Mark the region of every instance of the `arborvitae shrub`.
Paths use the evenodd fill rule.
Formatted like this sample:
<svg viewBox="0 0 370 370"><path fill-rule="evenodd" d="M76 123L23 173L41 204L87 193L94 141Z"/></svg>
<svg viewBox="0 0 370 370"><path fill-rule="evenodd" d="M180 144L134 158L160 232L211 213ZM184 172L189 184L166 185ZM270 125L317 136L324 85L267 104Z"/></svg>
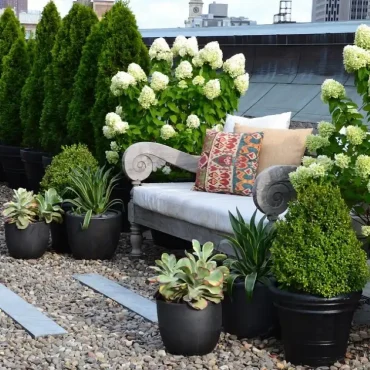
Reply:
<svg viewBox="0 0 370 370"><path fill-rule="evenodd" d="M283 289L325 297L334 297L338 295L362 290L369 276L366 253L362 249L362 245L357 239L351 223L350 212L341 196L340 189L329 184L312 184L305 188L301 188L298 192L296 201L291 202L288 212L284 220L277 222L277 235L272 249L273 271L278 283Z"/></svg>
<svg viewBox="0 0 370 370"><path fill-rule="evenodd" d="M68 137L74 142L78 142L86 144L90 150L94 151L94 131L91 122L91 113L95 100L95 93L96 79L98 71L98 59L101 52L102 46L105 40L105 32L110 12L108 12L100 22L95 25L84 46L81 59L73 88L73 96L70 104L67 118L68 126Z"/></svg>
<svg viewBox="0 0 370 370"><path fill-rule="evenodd" d="M34 37L31 37L27 42L27 51L29 58L29 62L31 70L32 69L36 56L36 41Z"/></svg>
<svg viewBox="0 0 370 370"><path fill-rule="evenodd" d="M0 139L4 144L17 146L21 144L22 138L22 132L20 116L20 106L21 92L29 72L29 63L25 39L22 35L14 43L8 55L3 60L3 72L0 81Z"/></svg>
<svg viewBox="0 0 370 370"><path fill-rule="evenodd" d="M43 107L44 95L44 78L46 69L50 65L52 58L51 54L57 33L61 23L61 19L55 4L51 1L44 8L41 19L36 30L35 60L31 68L31 72L22 91L21 110L21 116L23 131L23 145L32 148L40 148L40 120Z"/></svg>
<svg viewBox="0 0 370 370"><path fill-rule="evenodd" d="M105 157L105 151L109 145L107 139L103 136L102 129L105 123L105 116L107 112L114 111L117 101L110 93L110 85L112 77L120 70L127 70L129 63L138 63L147 73L149 69L149 56L137 26L136 20L134 15L125 2L119 1L112 7L108 22L104 44L99 59L98 72L96 84L95 103L91 115L91 119L94 127L95 145L96 154L99 160L104 161Z"/></svg>
<svg viewBox="0 0 370 370"><path fill-rule="evenodd" d="M87 38L91 31L93 25L97 23L97 16L91 7L75 3L69 13L63 20L62 25L58 32L52 53L52 62L47 69L45 80L45 94L44 105L40 123L42 149L52 152L56 152L60 150L61 145L65 144L68 140L67 135L67 119L68 107L72 98L74 78L78 68L83 47Z"/></svg>

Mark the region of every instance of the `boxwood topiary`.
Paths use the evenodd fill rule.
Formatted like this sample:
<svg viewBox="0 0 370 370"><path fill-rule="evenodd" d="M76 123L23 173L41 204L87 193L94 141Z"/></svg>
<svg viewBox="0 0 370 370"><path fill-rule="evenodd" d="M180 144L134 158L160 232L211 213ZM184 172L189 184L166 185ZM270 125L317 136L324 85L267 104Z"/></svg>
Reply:
<svg viewBox="0 0 370 370"><path fill-rule="evenodd" d="M271 251L273 262L273 271L280 288L287 290L310 294L329 298L348 293L362 290L369 276L366 253L362 250L362 245L357 239L351 224L350 212L341 196L339 188L329 184L312 184L298 191L296 201L291 202L285 219L277 222L277 235Z"/></svg>
<svg viewBox="0 0 370 370"><path fill-rule="evenodd" d="M53 187L60 194L64 194L66 187L71 185L69 178L69 175L72 171L72 169L79 167L86 169L90 168L93 169L97 169L98 165L97 161L85 145L80 144L62 147L62 152L55 156L52 161L51 165L47 167L46 172L40 184L42 189L46 190Z"/></svg>

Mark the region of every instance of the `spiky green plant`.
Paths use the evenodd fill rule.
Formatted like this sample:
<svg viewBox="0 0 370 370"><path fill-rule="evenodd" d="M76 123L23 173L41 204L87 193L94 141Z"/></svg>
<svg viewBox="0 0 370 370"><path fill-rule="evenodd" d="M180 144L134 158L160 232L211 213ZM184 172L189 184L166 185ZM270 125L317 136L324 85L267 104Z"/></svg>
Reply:
<svg viewBox="0 0 370 370"><path fill-rule="evenodd" d="M179 303L180 302L185 302L198 311L207 308L209 301L218 304L224 298L223 291L224 278L228 276L229 272L228 268L224 266L217 267L217 260L223 260L227 257L222 254L213 255L214 247L213 243L209 242L205 243L202 248L198 241L193 240L193 254L185 252L186 256L177 261L175 255L162 254L161 260L156 260L156 266L151 267L159 274L148 281L151 283L160 283L158 295L166 301Z"/></svg>
<svg viewBox="0 0 370 370"><path fill-rule="evenodd" d="M36 195L35 199L38 204L38 211L40 220L45 220L46 223L49 224L52 222L61 223L64 221L62 215L64 212L60 205L63 201L62 197L57 193L55 189L52 188L45 191L44 195L40 194Z"/></svg>
<svg viewBox="0 0 370 370"><path fill-rule="evenodd" d="M89 168L87 169L81 168L74 169L72 174L70 176L71 185L66 189L76 196L74 199L67 199L66 202L72 203L75 207L74 211L78 214L82 214L85 215L82 229L86 230L89 226L92 216L98 216L104 214L118 204L122 205L124 203L119 199L115 199L111 200L112 191L121 177L118 175L111 177L112 168L107 170L103 167L96 170Z"/></svg>
<svg viewBox="0 0 370 370"><path fill-rule="evenodd" d="M2 213L6 219L6 223L12 224L15 223L17 228L22 230L27 228L29 224L33 222L37 219L38 211L38 206L32 191L28 191L22 188L13 191L13 196L12 201L8 202L4 204L4 209Z"/></svg>
<svg viewBox="0 0 370 370"><path fill-rule="evenodd" d="M257 209L254 213L248 225L237 208L237 218L229 211L229 216L234 235L232 236L224 235L229 240L234 252L235 256L224 261L224 265L230 269L230 274L227 279L227 286L228 294L232 297L232 291L235 281L244 280L245 289L248 301L252 299L254 288L257 281L265 284L269 284L269 278L271 274L272 265L270 251L277 232L274 227L268 224L265 225L266 216L262 217L257 224L256 219Z"/></svg>

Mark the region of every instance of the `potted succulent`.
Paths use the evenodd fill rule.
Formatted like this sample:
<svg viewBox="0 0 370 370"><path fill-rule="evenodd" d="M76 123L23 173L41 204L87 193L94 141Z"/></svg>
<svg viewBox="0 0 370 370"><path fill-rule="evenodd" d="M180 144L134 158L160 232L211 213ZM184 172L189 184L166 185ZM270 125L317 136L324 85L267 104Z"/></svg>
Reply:
<svg viewBox="0 0 370 370"><path fill-rule="evenodd" d="M177 261L175 256L164 253L160 260L156 260L156 266L152 267L159 275L148 280L152 283L160 283L159 289L155 295L156 299L160 334L165 346L170 353L181 355L204 355L212 351L217 344L221 332L222 320L222 309L221 302L223 298L223 282L229 272L226 266L217 266L217 261L227 258L221 254L212 256L214 248L212 243L208 242L202 248L197 240L193 240L193 254L185 252L186 256Z"/></svg>
<svg viewBox="0 0 370 370"><path fill-rule="evenodd" d="M71 203L73 207L66 215L66 221L68 240L74 257L80 259L108 259L112 258L118 245L121 229L121 222L122 212L114 208L118 204L122 204L122 200L118 199L111 200L111 195L113 188L119 179L119 175L111 177L112 169L105 170L105 167L95 170L90 168L86 169L80 167L72 171L70 178L71 186L67 187L67 191L76 197L65 201Z"/></svg>
<svg viewBox="0 0 370 370"><path fill-rule="evenodd" d="M291 181L297 191L297 200L291 203L285 219L277 222L277 234L271 250L273 265L273 272L278 283L271 286L280 321L286 361L314 367L329 366L345 356L353 314L358 305L362 290L369 276L366 254L362 248L351 225L350 212L343 199L339 187L331 184L316 165L311 171L315 170L316 178L307 182L307 170L301 171L291 174Z"/></svg>
<svg viewBox="0 0 370 370"><path fill-rule="evenodd" d="M6 242L10 255L15 258L30 259L35 259L41 257L45 252L47 248L49 240L49 224L52 222L61 222L63 210L58 206L53 205L59 197L54 189L49 189L44 195L40 194L34 196L33 192L29 192L22 188L14 191L13 200L9 202L5 203L3 214L6 218L5 223L5 234Z"/></svg>
<svg viewBox="0 0 370 370"><path fill-rule="evenodd" d="M274 333L278 325L278 319L269 287L272 275L271 269L272 265L270 250L276 234L275 228L267 223L265 215L257 224L256 219L257 210L253 215L249 224L245 222L237 208L237 218L229 212L230 220L233 230L234 236L225 236L229 241L236 255L224 261L224 265L229 268L230 274L227 279L227 293L223 302L223 326L225 331L235 335L239 338L266 337Z"/></svg>

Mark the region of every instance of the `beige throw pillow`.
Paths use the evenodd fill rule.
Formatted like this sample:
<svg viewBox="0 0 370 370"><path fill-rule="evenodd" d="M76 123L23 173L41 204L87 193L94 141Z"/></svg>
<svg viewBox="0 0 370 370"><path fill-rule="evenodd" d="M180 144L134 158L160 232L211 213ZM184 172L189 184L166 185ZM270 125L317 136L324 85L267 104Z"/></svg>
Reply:
<svg viewBox="0 0 370 370"><path fill-rule="evenodd" d="M306 137L312 133L312 128L308 129L295 129L291 130L271 129L265 129L250 127L237 123L235 125L235 133L242 133L263 132L264 134L259 160L257 174L269 167L276 165L292 165L299 166L300 164L306 148Z"/></svg>

